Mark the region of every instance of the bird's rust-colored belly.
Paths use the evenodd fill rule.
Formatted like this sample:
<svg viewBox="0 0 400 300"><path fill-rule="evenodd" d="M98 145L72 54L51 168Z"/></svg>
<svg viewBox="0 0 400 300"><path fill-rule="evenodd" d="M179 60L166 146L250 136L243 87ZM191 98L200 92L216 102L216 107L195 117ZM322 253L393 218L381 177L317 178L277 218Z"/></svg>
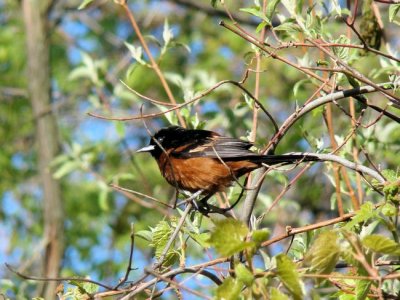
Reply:
<svg viewBox="0 0 400 300"><path fill-rule="evenodd" d="M169 157L169 162L166 155L162 155L158 162L159 167L161 172L166 179L172 186L176 186L180 189L186 190L191 192L195 192L199 190L203 190L209 192L215 192L224 190L227 187L237 178L259 167L259 165L248 161L227 162L224 164L219 159L213 158L207 158L201 157L180 159L180 158Z"/></svg>

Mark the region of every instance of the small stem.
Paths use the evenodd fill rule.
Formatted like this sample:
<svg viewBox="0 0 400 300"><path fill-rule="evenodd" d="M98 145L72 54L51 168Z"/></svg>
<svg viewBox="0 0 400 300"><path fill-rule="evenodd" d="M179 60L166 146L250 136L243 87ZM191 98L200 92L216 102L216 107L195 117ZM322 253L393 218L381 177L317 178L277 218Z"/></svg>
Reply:
<svg viewBox="0 0 400 300"><path fill-rule="evenodd" d="M177 105L177 103L167 82L157 63L153 57L144 38L138 25L129 7L124 0L121 4L125 11L131 23L144 50L150 61L152 67L156 73L159 78L164 89L169 99L172 104ZM176 113L181 126L186 127L185 121L181 115L179 111L176 112Z"/></svg>

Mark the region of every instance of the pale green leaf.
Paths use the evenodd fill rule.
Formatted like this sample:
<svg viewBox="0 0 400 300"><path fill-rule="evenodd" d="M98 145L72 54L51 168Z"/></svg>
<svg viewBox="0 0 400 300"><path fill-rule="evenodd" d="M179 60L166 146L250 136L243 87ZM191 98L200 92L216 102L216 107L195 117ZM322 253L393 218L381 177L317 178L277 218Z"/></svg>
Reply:
<svg viewBox="0 0 400 300"><path fill-rule="evenodd" d="M221 300L234 300L239 299L239 296L241 292L242 286L243 288L243 283L240 281L231 277L229 277L224 280L224 282L217 288L216 293L216 299Z"/></svg>
<svg viewBox="0 0 400 300"><path fill-rule="evenodd" d="M367 236L362 240L362 244L367 248L375 252L379 253L396 255L400 255L400 244L399 244L385 236L381 235L374 234L372 235Z"/></svg>
<svg viewBox="0 0 400 300"><path fill-rule="evenodd" d="M254 276L246 266L240 263L239 263L235 266L235 270L236 278L242 282L248 287L250 287L254 281Z"/></svg>
<svg viewBox="0 0 400 300"><path fill-rule="evenodd" d="M371 287L372 281L370 280L357 280L356 283L356 290L355 288L356 296L356 300L365 300L370 290L370 285Z"/></svg>
<svg viewBox="0 0 400 300"><path fill-rule="evenodd" d="M146 65L146 62L143 60L142 55L142 47L138 46L139 47L136 47L130 43L124 42L125 46L127 47L131 54L132 58L133 58L139 63L142 65Z"/></svg>
<svg viewBox="0 0 400 300"><path fill-rule="evenodd" d="M116 121L115 123L114 121L115 128L118 135L118 136L122 138L125 137L126 133L126 127L125 122L120 122Z"/></svg>
<svg viewBox="0 0 400 300"><path fill-rule="evenodd" d="M210 246L208 242L209 238L210 238L210 234L208 233L196 233L190 232L188 233L193 240L197 242L200 246L204 248L208 248Z"/></svg>
<svg viewBox="0 0 400 300"><path fill-rule="evenodd" d="M216 226L211 234L209 241L210 245L214 246L219 254L223 256L229 256L239 252L247 248L254 246L254 242L245 242L244 239L248 233L248 229L246 225L242 222L238 220L232 219L227 219L219 221L215 221Z"/></svg>
<svg viewBox="0 0 400 300"><path fill-rule="evenodd" d="M76 68L75 68L70 72L68 76L68 80L75 80L81 78L86 78L90 79L92 78L90 70L85 66L80 66Z"/></svg>
<svg viewBox="0 0 400 300"><path fill-rule="evenodd" d="M163 35L164 45L167 46L173 37L173 34L171 28L169 27L169 23L167 19L165 19L163 31Z"/></svg>
<svg viewBox="0 0 400 300"><path fill-rule="evenodd" d="M108 211L109 209L108 196L109 192L108 188L103 188L100 190L99 197L99 207L104 211Z"/></svg>
<svg viewBox="0 0 400 300"><path fill-rule="evenodd" d="M303 295L303 291L302 289L300 280L295 263L292 262L289 257L284 254L280 254L276 257L277 269L277 273L280 279L285 286L292 295L295 300L302 299Z"/></svg>
<svg viewBox="0 0 400 300"><path fill-rule="evenodd" d="M306 83L310 83L311 81L311 80L307 78L308 79L302 79L296 82L293 88L293 93L296 98L298 96L298 92L300 88L301 87Z"/></svg>
<svg viewBox="0 0 400 300"><path fill-rule="evenodd" d="M301 32L301 29L298 24L291 22L286 22L288 23L283 23L276 27L274 27L274 31L284 31L289 33L300 32Z"/></svg>
<svg viewBox="0 0 400 300"><path fill-rule="evenodd" d="M80 162L76 161L68 161L60 166L53 174L53 176L55 179L59 179L80 168Z"/></svg>
<svg viewBox="0 0 400 300"><path fill-rule="evenodd" d="M319 274L329 274L334 268L339 258L340 254L340 248L337 241L338 237L336 231L325 231L317 236L308 253L307 252L306 261L310 263L312 270Z"/></svg>
<svg viewBox="0 0 400 300"><path fill-rule="evenodd" d="M266 13L265 15L267 19L271 23L272 20L271 20L278 4L280 3L280 0L271 0L267 2Z"/></svg>
<svg viewBox="0 0 400 300"><path fill-rule="evenodd" d="M167 221L160 221L154 229L152 229L152 240L149 246L155 247L155 256L158 260L160 258L172 233L173 233L173 229ZM174 262L177 257L177 253L174 249L174 243L172 243L171 247L168 249L167 254L163 263L164 267L170 265Z"/></svg>
<svg viewBox="0 0 400 300"><path fill-rule="evenodd" d="M83 0L81 4L79 5L78 10L82 10L83 9L90 4L90 3L94 1L95 0Z"/></svg>
<svg viewBox="0 0 400 300"><path fill-rule="evenodd" d="M393 4L389 5L389 21L392 22L394 21L396 16L400 9L400 4Z"/></svg>
<svg viewBox="0 0 400 300"><path fill-rule="evenodd" d="M289 297L285 294L280 291L276 288L271 288L270 291L270 299L273 300L289 300Z"/></svg>
<svg viewBox="0 0 400 300"><path fill-rule="evenodd" d="M152 237L153 233L151 231L147 230L143 230L136 232L135 235L136 236L144 239L145 240L150 242L152 239Z"/></svg>
<svg viewBox="0 0 400 300"><path fill-rule="evenodd" d="M240 11L246 12L251 14L257 17L258 17L269 24L270 24L270 22L268 18L266 18L266 17L260 9L261 8L257 7L255 8L241 8Z"/></svg>
<svg viewBox="0 0 400 300"><path fill-rule="evenodd" d="M252 232L252 239L257 245L261 245L260 244L268 239L270 235L270 231L266 228L263 229L257 230L256 230Z"/></svg>
<svg viewBox="0 0 400 300"><path fill-rule="evenodd" d="M345 229L349 230L351 229L360 223L363 222L367 221L372 218L376 216L377 216L377 212L374 209L373 203L367 202L361 206L359 211L357 211L355 216L353 217L351 221L347 223L344 227Z"/></svg>

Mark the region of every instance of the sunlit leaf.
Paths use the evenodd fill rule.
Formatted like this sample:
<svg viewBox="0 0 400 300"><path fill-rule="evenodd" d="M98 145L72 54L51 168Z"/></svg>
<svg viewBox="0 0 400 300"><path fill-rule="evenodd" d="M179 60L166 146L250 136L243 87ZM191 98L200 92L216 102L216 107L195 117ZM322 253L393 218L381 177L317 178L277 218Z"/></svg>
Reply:
<svg viewBox="0 0 400 300"><path fill-rule="evenodd" d="M247 267L240 263L239 263L235 266L235 270L236 278L242 282L248 287L250 287L252 284L254 280L254 276Z"/></svg>
<svg viewBox="0 0 400 300"><path fill-rule="evenodd" d="M216 299L221 300L237 300L241 292L242 286L243 288L243 283L240 281L231 277L227 277L224 281L216 290Z"/></svg>
<svg viewBox="0 0 400 300"><path fill-rule="evenodd" d="M82 10L83 9L90 4L90 3L94 1L95 0L83 0L81 4L79 5L78 10Z"/></svg>
<svg viewBox="0 0 400 300"><path fill-rule="evenodd" d="M339 258L340 254L340 248L337 241L338 237L337 233L334 231L325 231L318 235L309 251L306 256L306 260L311 264L311 269L320 274L329 274L334 268Z"/></svg>
<svg viewBox="0 0 400 300"><path fill-rule="evenodd" d="M277 269L277 273L280 279L285 286L292 295L295 300L302 299L303 293L299 275L297 271L296 264L291 261L289 257L284 254L280 254L276 257Z"/></svg>
<svg viewBox="0 0 400 300"><path fill-rule="evenodd" d="M280 291L276 288L271 288L270 290L270 294L271 300L289 300L289 297L285 294Z"/></svg>
<svg viewBox="0 0 400 300"><path fill-rule="evenodd" d="M381 235L374 234L372 235L367 236L362 240L362 244L367 248L375 252L379 253L396 255L400 255L400 244L399 244L385 236Z"/></svg>
<svg viewBox="0 0 400 300"><path fill-rule="evenodd" d="M229 218L224 220L218 221L214 221L216 226L211 234L209 241L210 245L214 246L219 254L223 256L229 256L239 252L254 245L254 242L245 242L244 239L248 233L248 229L246 225L241 221Z"/></svg>

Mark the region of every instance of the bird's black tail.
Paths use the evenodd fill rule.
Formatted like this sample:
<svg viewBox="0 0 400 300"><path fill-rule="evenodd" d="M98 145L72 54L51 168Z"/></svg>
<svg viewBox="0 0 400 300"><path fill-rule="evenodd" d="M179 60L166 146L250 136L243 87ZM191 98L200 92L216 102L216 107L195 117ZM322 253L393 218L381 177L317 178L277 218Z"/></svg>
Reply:
<svg viewBox="0 0 400 300"><path fill-rule="evenodd" d="M265 155L255 156L249 157L249 160L253 162L262 164L263 163L267 165L286 164L296 164L304 162L316 161L320 161L320 160L317 156L310 154L288 154L286 155Z"/></svg>

